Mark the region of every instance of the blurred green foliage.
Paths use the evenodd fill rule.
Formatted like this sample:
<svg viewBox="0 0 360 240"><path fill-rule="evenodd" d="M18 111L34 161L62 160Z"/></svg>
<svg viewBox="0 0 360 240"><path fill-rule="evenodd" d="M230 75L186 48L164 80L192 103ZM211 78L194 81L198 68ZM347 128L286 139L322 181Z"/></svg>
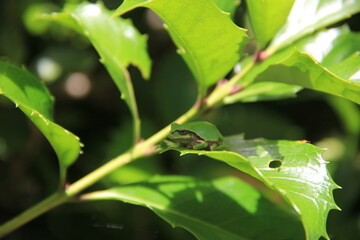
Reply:
<svg viewBox="0 0 360 240"><path fill-rule="evenodd" d="M130 112L119 98L120 94L104 68L98 61L98 56L85 39L73 32L59 26L45 24L35 18L38 13L60 9L64 2L81 2L76 0L2 0L0 4L0 57L28 66L32 72L47 83L48 88L55 97L55 118L58 123L78 135L85 144L84 153L77 163L69 169L70 181L76 180L126 149L130 144L127 140L131 134ZM326 155L335 181L344 189L335 191L335 199L343 212L331 212L328 221L328 229L331 239L360 239L360 144L360 107L354 103L304 89L296 98L283 101L235 104L207 113L204 119L217 125L224 135L245 132L247 138L263 137L273 139L308 140L317 145L328 147L335 153ZM4 222L45 197L56 189L58 168L53 150L38 130L7 100L0 95L0 222ZM136 240L159 239L196 239L186 231L178 228L173 229L147 209L108 201L82 204L67 204L33 221L9 235L7 239L132 239ZM196 96L196 84L165 30L155 28L148 20L149 10L138 9L124 16L132 18L136 27L141 31L149 34L149 51L154 64L150 81L144 82L138 69L130 68L142 123L143 137L149 136L176 118L192 105ZM91 188L96 189L116 183L135 182L158 173L192 175L207 179L228 175L240 175L230 167L215 161L203 161L204 157L188 156L179 159L174 152L152 157L153 161L140 160L114 173ZM75 98L65 89L70 75L76 72L86 74L92 90L80 98ZM57 70L57 74L52 76L43 75L41 68L44 59ZM353 30L360 30L358 14L347 21ZM109 8L116 8L122 1L104 1ZM260 189L265 189L257 181L249 180ZM247 6L241 3L239 13Z"/></svg>

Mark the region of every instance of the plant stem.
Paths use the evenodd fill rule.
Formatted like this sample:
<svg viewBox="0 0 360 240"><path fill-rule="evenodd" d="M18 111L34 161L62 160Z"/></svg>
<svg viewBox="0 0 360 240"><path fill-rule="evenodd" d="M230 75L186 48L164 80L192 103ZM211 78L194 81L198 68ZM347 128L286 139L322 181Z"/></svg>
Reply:
<svg viewBox="0 0 360 240"><path fill-rule="evenodd" d="M167 136L170 130L171 126L169 125L164 128L145 141L138 144L132 149L111 160L97 169L72 184L64 191L54 193L39 203L12 219L0 226L0 238L4 236L33 219L55 207L70 200L80 192L93 184L117 168L145 155L147 150L149 149ZM192 107L189 111L176 120L177 123L183 123L195 117L199 113L199 109L196 107Z"/></svg>
<svg viewBox="0 0 360 240"><path fill-rule="evenodd" d="M206 107L207 109L211 108L215 106L220 106L218 105L223 104L223 99L227 96L228 96L231 91L239 82L252 68L255 64L255 62L251 60L250 62L246 64L244 68L238 73L231 78L227 83L216 88L210 95L207 99L206 103Z"/></svg>
<svg viewBox="0 0 360 240"><path fill-rule="evenodd" d="M0 237L4 236L33 219L55 207L70 200L83 190L92 185L116 169L138 158L145 156L150 149L167 136L172 126L169 125L164 128L146 140L137 144L131 149L117 157L111 160L97 169L70 185L66 190L57 192L51 195L39 203L11 220L0 226ZM205 106L201 108L196 104L174 122L181 124L186 122L192 119L201 113L217 105L222 103L223 98L227 96L232 89L245 74L251 69L254 64L252 61L250 64L246 65L244 69L233 77L229 82L215 89L213 92L208 98Z"/></svg>

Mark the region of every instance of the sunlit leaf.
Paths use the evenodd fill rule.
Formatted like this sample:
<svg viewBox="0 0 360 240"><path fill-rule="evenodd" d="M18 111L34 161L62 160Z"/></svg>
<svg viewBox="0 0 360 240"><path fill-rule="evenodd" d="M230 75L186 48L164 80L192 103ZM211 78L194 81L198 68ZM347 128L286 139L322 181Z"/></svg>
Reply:
<svg viewBox="0 0 360 240"><path fill-rule="evenodd" d="M347 25L341 27L328 29L319 32L303 39L295 43L294 46L300 50L309 54L313 57L324 66L327 67L340 63L347 58L355 53L355 52L360 51L360 34L355 32L351 32Z"/></svg>
<svg viewBox="0 0 360 240"><path fill-rule="evenodd" d="M356 0L325 0L327 1L319 0L296 0L287 20L287 23L283 26L275 37L268 50L271 54L279 49L287 46L306 35L324 27L349 17L354 14L360 11L360 1Z"/></svg>
<svg viewBox="0 0 360 240"><path fill-rule="evenodd" d="M255 34L257 40L261 49L274 37L277 32L284 24L295 0L262 0L260 1L248 0L246 1L251 22L253 30Z"/></svg>
<svg viewBox="0 0 360 240"><path fill-rule="evenodd" d="M281 82L289 84L296 85L315 90L335 95L355 102L360 104L360 84L354 80L342 78L341 76L337 76L319 63L308 54L295 49L289 48L275 55L264 62L259 64L258 68L251 74L254 74L255 81L276 82ZM286 74L291 75L291 78L283 78ZM272 78L267 77L272 75Z"/></svg>
<svg viewBox="0 0 360 240"><path fill-rule="evenodd" d="M225 76L232 68L240 58L240 51L244 47L246 35L245 30L238 27L233 23L228 15L219 10L212 0L197 0L199 1L187 0L178 1L176 0L155 0L151 1L143 0L125 0L123 4L115 11L115 15L120 15L133 9L139 7L148 7L158 14L167 25L167 29L178 48L178 53L182 56L194 75L198 83L200 93L204 94L207 87L211 86Z"/></svg>
<svg viewBox="0 0 360 240"><path fill-rule="evenodd" d="M53 101L52 97L44 85L27 71L7 62L0 62L0 93L10 99L20 109L24 112L46 137L54 149L59 160L62 182L64 179L66 170L79 156L81 145L79 138L55 123L52 117L53 105Z"/></svg>
<svg viewBox="0 0 360 240"><path fill-rule="evenodd" d="M150 75L151 61L147 53L147 37L140 34L132 24L130 20L126 20L112 17L112 12L108 10L101 4L81 4L72 11L68 10L64 13L48 15L46 19L51 19L59 22L83 34L88 38L99 54L102 62L110 74L112 78L121 92L123 98L128 105L132 113L134 120L136 138L139 138L140 124L135 96L129 73L126 67L132 64L139 68L144 78L149 78Z"/></svg>
<svg viewBox="0 0 360 240"><path fill-rule="evenodd" d="M292 239L303 239L304 234L300 222L296 219L294 215L280 208L260 195L258 191L241 180L231 177L215 180L211 182L200 181L190 177L176 176L159 176L142 183L123 186L103 191L96 192L84 195L81 199L94 200L118 200L129 203L144 206L150 209L173 226L179 226L184 228L191 232L200 240L234 240L275 239L279 240Z"/></svg>
<svg viewBox="0 0 360 240"><path fill-rule="evenodd" d="M179 151L181 155L188 154L194 154L205 155L224 162L260 180L269 187L279 192L291 205L298 214L302 221L304 226L307 239L318 239L322 236L328 238L326 230L326 221L328 213L331 209L337 209L332 193L334 189L338 187L331 178L326 168L326 162L322 159L321 154L323 150L310 144L299 141L284 141L286 140L274 141L261 139L251 140L244 140L242 136L234 136L225 138L225 143L230 148L226 151L216 151L192 150L184 148L166 147L161 150L174 150Z"/></svg>
<svg viewBox="0 0 360 240"><path fill-rule="evenodd" d="M232 103L238 101L242 101L242 97L251 93L255 94L254 90L257 83L253 83L254 81L271 82L265 86L271 86L276 89L276 85L272 86L272 82L280 82L292 85L296 85L336 95L353 101L359 104L359 85L355 78L351 78L358 70L356 64L345 65L342 61L355 54L360 48L359 34L351 32L346 25L342 27L325 30L296 42L292 46L277 53L257 65L242 79L242 83L245 88L241 91L225 98L225 103ZM289 90L288 95L292 93L292 87L297 90L296 86L289 86ZM345 75L340 73L341 68L349 72ZM251 96L252 100L258 97L255 95ZM281 89L273 90L274 91L281 91ZM264 95L260 91L259 94ZM259 96L260 101L262 96Z"/></svg>

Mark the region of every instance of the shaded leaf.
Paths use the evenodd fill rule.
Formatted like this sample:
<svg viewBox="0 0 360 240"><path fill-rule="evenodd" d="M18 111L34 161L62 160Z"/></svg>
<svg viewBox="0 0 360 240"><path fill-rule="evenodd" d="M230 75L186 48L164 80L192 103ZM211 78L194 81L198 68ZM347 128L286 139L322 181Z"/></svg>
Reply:
<svg viewBox="0 0 360 240"><path fill-rule="evenodd" d="M178 48L178 52L183 58L188 65L197 80L200 94L204 94L207 87L211 86L225 76L232 68L240 58L240 51L244 47L246 35L245 30L238 27L232 22L228 14L221 12L216 6L212 0L197 0L199 1L187 0L180 1L174 0L156 0L152 1L140 0L125 0L123 4L115 11L115 15L119 15L138 7L148 7L158 14L167 25L167 29Z"/></svg>
<svg viewBox="0 0 360 240"><path fill-rule="evenodd" d="M277 32L284 24L295 0L263 0L259 1L247 0L247 5L253 30L255 34L257 40L261 48L265 47L266 44L274 37Z"/></svg>
<svg viewBox="0 0 360 240"><path fill-rule="evenodd" d="M325 0L327 1L319 0L296 0L289 15L286 23L280 30L275 37L269 47L268 52L272 53L291 44L295 41L319 29L347 18L360 11L360 1L356 0Z"/></svg>
<svg viewBox="0 0 360 240"><path fill-rule="evenodd" d="M40 130L48 140L54 149L59 160L62 182L64 179L67 166L68 167L78 158L82 144L79 142L79 138L60 126L54 123L52 115L53 107L53 101L52 97L45 86L27 71L7 62L0 62L0 93L8 98L15 103L16 107L20 108Z"/></svg>
<svg viewBox="0 0 360 240"><path fill-rule="evenodd" d="M255 83L250 85L243 90L236 94L225 97L224 102L226 104L231 104L237 102L250 102L265 101L285 99L287 98L296 97L296 93L303 89L299 86L273 82L261 82Z"/></svg>
<svg viewBox="0 0 360 240"><path fill-rule="evenodd" d="M331 209L338 209L333 198L332 191L338 187L331 178L326 168L326 162L322 159L321 154L323 150L310 144L300 141L296 142L292 141L274 141L261 139L249 140L244 140L243 136L239 136L226 137L225 142L229 147L229 151L198 151L182 148L166 147L162 149L163 151L172 150L180 151L181 155L188 154L194 154L205 155L224 162L260 180L269 187L279 192L291 205L298 213L303 223L307 239L317 239L322 236L328 238L326 230L326 220L328 213Z"/></svg>
<svg viewBox="0 0 360 240"><path fill-rule="evenodd" d="M103 191L96 192L84 195L82 199L95 200L118 200L133 204L144 206L150 209L173 226L179 226L188 230L201 240L214 240L275 239L279 240L286 239L303 239L303 230L299 221L297 221L295 216L273 204L260 195L258 191L241 180L231 177L215 180L211 182L200 181L190 177L178 176L159 176L142 183L119 187Z"/></svg>

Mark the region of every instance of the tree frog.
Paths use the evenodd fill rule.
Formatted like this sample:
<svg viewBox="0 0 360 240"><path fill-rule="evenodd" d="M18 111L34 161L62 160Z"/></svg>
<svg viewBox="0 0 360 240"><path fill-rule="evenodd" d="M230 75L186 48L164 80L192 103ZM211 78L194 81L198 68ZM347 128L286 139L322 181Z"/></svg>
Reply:
<svg viewBox="0 0 360 240"><path fill-rule="evenodd" d="M216 126L208 122L202 121L198 121L196 122L192 122L181 124L173 123L171 126L171 131L168 138L179 145L179 146L191 149L198 150L224 150L228 147L222 144L223 137L219 131Z"/></svg>

